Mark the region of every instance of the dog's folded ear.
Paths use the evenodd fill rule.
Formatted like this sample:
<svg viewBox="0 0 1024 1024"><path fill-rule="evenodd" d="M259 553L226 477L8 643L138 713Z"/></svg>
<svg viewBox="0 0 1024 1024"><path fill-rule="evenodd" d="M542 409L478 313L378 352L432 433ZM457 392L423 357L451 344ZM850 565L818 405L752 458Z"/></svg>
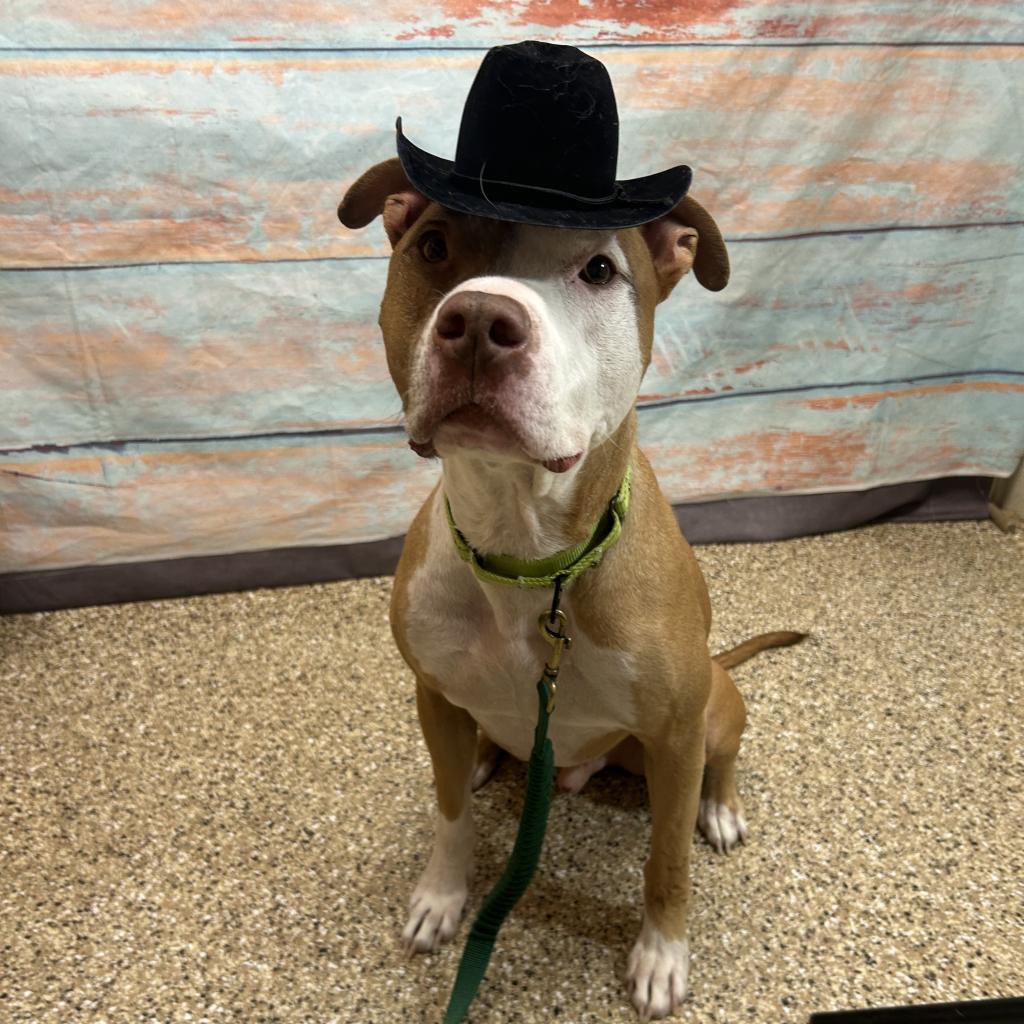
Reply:
<svg viewBox="0 0 1024 1024"><path fill-rule="evenodd" d="M729 258L722 235L710 214L693 197L685 196L669 213L641 228L651 254L660 287L659 301L665 300L678 282L692 267L699 283L708 290L719 291L725 287L729 279Z"/></svg>
<svg viewBox="0 0 1024 1024"><path fill-rule="evenodd" d="M392 158L370 168L350 186L338 207L338 219L347 227L355 229L365 227L378 215L383 215L384 228L393 247L429 204L429 200L413 188L409 182L398 158Z"/></svg>

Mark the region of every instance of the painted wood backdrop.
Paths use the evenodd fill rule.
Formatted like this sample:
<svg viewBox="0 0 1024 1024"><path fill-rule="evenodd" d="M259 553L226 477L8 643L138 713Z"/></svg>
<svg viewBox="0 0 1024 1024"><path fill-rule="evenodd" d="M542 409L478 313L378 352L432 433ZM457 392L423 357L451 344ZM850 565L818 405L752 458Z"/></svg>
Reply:
<svg viewBox="0 0 1024 1024"><path fill-rule="evenodd" d="M392 154L395 115L422 147L451 155L464 96L486 46L533 37L582 44L608 64L620 103L624 178L686 161L695 168L694 194L714 212L731 246L735 279L719 296L686 282L661 310L655 358L641 397L641 434L672 501L767 493L845 490L953 474L1010 474L1024 450L1024 192L1022 173L1024 6L1016 0L661 0L644 4L611 0L423 0L234 2L6 0L0 21L0 572L372 539L401 534L437 471L407 451L374 322L388 253L381 228L346 234L333 212L346 184L368 165Z"/></svg>

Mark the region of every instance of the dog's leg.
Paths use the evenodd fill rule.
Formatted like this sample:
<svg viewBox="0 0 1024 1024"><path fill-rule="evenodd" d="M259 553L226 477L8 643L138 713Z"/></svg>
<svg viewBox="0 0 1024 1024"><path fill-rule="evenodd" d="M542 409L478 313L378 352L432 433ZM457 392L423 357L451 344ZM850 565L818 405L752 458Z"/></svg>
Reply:
<svg viewBox="0 0 1024 1024"><path fill-rule="evenodd" d="M645 769L651 805L652 825L651 852L645 868L645 892L644 917L641 932L629 958L627 981L634 1005L644 1021L667 1016L682 1002L686 992L689 962L687 927L690 893L689 866L704 755L704 719L699 713L694 723L683 723L671 734L644 745Z"/></svg>
<svg viewBox="0 0 1024 1024"><path fill-rule="evenodd" d="M453 705L423 681L417 681L417 704L420 723L433 764L438 804L435 841L431 857L410 899L410 915L401 937L408 954L431 951L454 936L465 904L474 837L470 805L470 788L476 745L476 723L467 712Z"/></svg>
<svg viewBox="0 0 1024 1024"><path fill-rule="evenodd" d="M743 699L727 671L717 663L712 662L712 686L707 709L706 757L698 818L698 825L708 843L720 853L727 852L738 843L746 842L748 829L735 779L735 763L747 717Z"/></svg>

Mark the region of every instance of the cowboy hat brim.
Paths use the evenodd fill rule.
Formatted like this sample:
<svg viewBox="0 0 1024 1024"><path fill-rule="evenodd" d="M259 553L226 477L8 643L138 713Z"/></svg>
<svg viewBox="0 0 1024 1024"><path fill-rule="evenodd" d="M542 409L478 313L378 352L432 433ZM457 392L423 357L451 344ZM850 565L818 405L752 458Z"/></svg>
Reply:
<svg viewBox="0 0 1024 1024"><path fill-rule="evenodd" d="M596 200L557 191L505 182L490 181L484 176L473 178L457 173L453 162L426 152L404 137L399 117L396 123L397 152L409 182L424 195L449 209L488 218L542 226L587 229L618 229L636 226L655 220L672 210L688 191L692 177L691 169L683 164L645 177L618 181L611 196Z"/></svg>

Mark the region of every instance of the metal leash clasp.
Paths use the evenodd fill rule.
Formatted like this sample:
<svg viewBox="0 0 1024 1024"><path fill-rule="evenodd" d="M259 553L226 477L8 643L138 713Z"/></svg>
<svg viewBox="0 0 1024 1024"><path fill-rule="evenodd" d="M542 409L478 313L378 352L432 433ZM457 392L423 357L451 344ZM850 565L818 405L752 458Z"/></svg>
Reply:
<svg viewBox="0 0 1024 1024"><path fill-rule="evenodd" d="M538 625L542 636L552 647L552 651L544 666L543 677L549 692L547 707L549 715L555 708L556 683L563 653L571 649L572 639L565 631L568 625L567 615L559 608L552 608L551 612L544 612L539 616Z"/></svg>

